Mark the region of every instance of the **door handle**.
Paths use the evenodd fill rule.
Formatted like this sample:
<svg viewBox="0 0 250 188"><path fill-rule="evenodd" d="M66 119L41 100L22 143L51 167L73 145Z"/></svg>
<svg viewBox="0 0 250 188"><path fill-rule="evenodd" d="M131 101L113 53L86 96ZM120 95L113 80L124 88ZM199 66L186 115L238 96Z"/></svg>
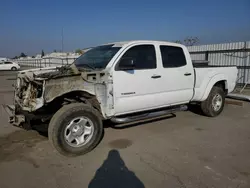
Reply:
<svg viewBox="0 0 250 188"><path fill-rule="evenodd" d="M192 75L190 74L192 73L186 73L183 75L188 76Z"/></svg>
<svg viewBox="0 0 250 188"><path fill-rule="evenodd" d="M154 79L161 78L161 75L154 75L150 77Z"/></svg>

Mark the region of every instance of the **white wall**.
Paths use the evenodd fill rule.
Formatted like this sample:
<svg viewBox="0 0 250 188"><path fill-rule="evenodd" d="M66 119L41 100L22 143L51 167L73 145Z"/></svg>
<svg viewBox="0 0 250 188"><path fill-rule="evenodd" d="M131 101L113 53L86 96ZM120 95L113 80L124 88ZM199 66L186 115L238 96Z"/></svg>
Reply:
<svg viewBox="0 0 250 188"><path fill-rule="evenodd" d="M192 46L188 47L188 49L191 54L191 58L194 60L205 60L206 56L209 63L210 65L223 66L237 66L239 71L238 82L239 83L245 83L250 81L250 41L246 41L248 42L238 42L230 43L214 44L206 45Z"/></svg>
<svg viewBox="0 0 250 188"><path fill-rule="evenodd" d="M9 59L1 57L0 56L0 61L7 61Z"/></svg>

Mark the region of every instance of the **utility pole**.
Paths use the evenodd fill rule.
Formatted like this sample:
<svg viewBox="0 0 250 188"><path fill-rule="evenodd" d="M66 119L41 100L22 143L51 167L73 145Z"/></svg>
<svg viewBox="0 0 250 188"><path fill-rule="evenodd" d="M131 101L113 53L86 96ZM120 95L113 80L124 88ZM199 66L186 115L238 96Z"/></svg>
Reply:
<svg viewBox="0 0 250 188"><path fill-rule="evenodd" d="M64 28L62 26L62 37L61 35L62 39L62 53L64 50Z"/></svg>

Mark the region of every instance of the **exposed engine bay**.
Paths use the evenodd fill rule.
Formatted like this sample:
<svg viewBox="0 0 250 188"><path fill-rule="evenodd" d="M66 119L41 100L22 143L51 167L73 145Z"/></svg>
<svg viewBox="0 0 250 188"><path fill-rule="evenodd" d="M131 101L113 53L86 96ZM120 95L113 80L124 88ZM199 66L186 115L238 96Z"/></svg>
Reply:
<svg viewBox="0 0 250 188"><path fill-rule="evenodd" d="M17 76L17 82L15 88L15 100L22 109L30 112L35 110L39 108L43 105L44 101L44 100L43 96L45 92L45 88L48 83L49 80L54 79L58 80L58 82L60 82L60 78L64 77L73 76L78 76L81 74L76 69L69 67L60 67L60 68L38 69L33 69L26 71L21 71Z"/></svg>
<svg viewBox="0 0 250 188"><path fill-rule="evenodd" d="M106 96L107 86L105 81L107 81L107 76L104 72L96 71L80 71L73 65L67 66L51 68L33 69L24 71L20 71L17 77L17 82L15 88L15 106L19 107L25 111L32 112L37 110L54 100L56 98L70 92L75 91L86 91L87 93L96 97L100 103L103 102L103 97Z"/></svg>

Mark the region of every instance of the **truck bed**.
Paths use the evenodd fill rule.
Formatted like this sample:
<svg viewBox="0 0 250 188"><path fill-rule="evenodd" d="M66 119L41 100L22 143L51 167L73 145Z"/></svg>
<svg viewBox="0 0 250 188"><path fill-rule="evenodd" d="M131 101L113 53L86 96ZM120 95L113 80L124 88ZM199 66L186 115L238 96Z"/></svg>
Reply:
<svg viewBox="0 0 250 188"><path fill-rule="evenodd" d="M233 66L223 66L213 65L209 65L209 61L203 60L192 60L193 67L196 68L201 68L216 67L235 67Z"/></svg>
<svg viewBox="0 0 250 188"><path fill-rule="evenodd" d="M216 77L220 77L220 80L225 80L227 84L225 86L229 93L233 91L235 87L237 78L237 67L235 66L221 67L223 66L214 66L206 65L208 66L194 67L195 78L194 89L194 96L192 100L195 101L197 101L202 100L203 94L204 96L204 92L208 87L209 89L209 82Z"/></svg>
<svg viewBox="0 0 250 188"><path fill-rule="evenodd" d="M211 65L197 64L196 63L192 65L194 66L192 67L197 68L210 68L223 67L236 67L234 66L225 66Z"/></svg>

